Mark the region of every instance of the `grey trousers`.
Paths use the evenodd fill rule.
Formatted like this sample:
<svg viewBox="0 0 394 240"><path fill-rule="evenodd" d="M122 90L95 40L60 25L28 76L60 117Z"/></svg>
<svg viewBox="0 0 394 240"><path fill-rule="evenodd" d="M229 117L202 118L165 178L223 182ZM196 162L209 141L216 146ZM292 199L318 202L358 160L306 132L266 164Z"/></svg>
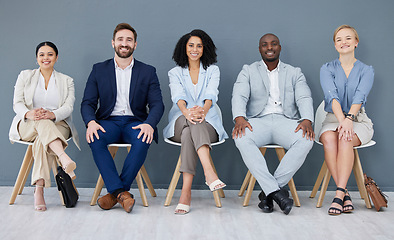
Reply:
<svg viewBox="0 0 394 240"><path fill-rule="evenodd" d="M298 125L297 120L293 120L279 114L270 114L261 117L249 119L249 123L252 125L253 133L248 127L246 130L246 135L239 138L235 139L235 143L241 154L244 162L252 174L256 179L266 195L271 193L286 185L296 172L302 165L306 157L313 145L313 141L309 140L302 136L303 132L301 129L296 134L294 131ZM258 148L268 144L275 144L280 145L288 150L273 175L269 171L264 157Z"/></svg>
<svg viewBox="0 0 394 240"><path fill-rule="evenodd" d="M181 143L181 163L180 172L186 172L195 175L196 165L199 158L198 157L197 151L201 146L206 145L211 149L211 142L218 142L218 135L215 129L209 123L204 120L202 123L192 124L182 115L176 120L175 124L174 135L170 140Z"/></svg>

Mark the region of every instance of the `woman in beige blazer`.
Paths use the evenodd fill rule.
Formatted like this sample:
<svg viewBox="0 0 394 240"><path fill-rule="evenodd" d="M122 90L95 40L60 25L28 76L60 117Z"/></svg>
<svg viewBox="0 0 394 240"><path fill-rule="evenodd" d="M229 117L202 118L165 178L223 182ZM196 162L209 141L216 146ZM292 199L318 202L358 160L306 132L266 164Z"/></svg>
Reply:
<svg viewBox="0 0 394 240"><path fill-rule="evenodd" d="M52 42L41 42L36 49L36 57L39 68L32 70L25 70L20 73L15 86L13 104L13 108L16 114L9 132L9 137L11 141L16 140L21 140L34 143L32 148L34 161L31 180L32 184L36 186L34 193L34 201L35 210L40 211L45 211L46 207L43 192L43 187L50 187L51 183L50 178L50 169L55 159L59 159L59 161L64 170L73 178L75 178L74 170L77 164L63 151L68 145L66 140L72 136L75 144L79 149L78 135L72 122L71 116L75 99L74 92L74 84L72 78L54 70L54 65L58 58L58 49Z"/></svg>

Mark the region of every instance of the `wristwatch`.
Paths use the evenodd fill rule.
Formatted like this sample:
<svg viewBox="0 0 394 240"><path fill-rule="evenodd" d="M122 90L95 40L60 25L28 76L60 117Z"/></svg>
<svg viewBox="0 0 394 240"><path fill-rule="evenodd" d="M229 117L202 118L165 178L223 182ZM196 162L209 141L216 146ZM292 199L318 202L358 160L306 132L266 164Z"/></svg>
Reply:
<svg viewBox="0 0 394 240"><path fill-rule="evenodd" d="M347 118L350 120L355 121L355 117L356 118L354 114L344 113L346 119Z"/></svg>

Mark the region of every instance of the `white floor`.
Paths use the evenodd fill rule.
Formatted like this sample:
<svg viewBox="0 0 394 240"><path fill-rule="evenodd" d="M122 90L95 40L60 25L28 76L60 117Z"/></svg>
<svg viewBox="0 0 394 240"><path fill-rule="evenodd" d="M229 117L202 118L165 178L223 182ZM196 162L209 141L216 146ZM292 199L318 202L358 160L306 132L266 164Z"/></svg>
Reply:
<svg viewBox="0 0 394 240"><path fill-rule="evenodd" d="M274 213L268 214L264 213L257 207L258 201L257 196L259 191L253 192L249 207L242 207L243 197L237 197L238 191L232 190L225 191L226 198L222 199L223 208L216 208L214 202L212 194L207 190L196 190L192 192L193 197L190 214L181 216L173 214L180 192L176 190L171 206L163 207L166 193L165 189L156 190L158 197L152 198L147 190L149 207L142 207L140 196L137 188L130 191L135 195L136 204L132 212L128 215L118 204L114 209L107 211L102 210L97 206L89 206L93 190L89 188L79 189L80 199L76 208L67 209L61 205L57 190L54 188L46 189L45 194L48 210L44 212L36 212L33 208L33 188L25 188L23 194L18 196L14 205L8 205L12 187L0 187L0 240L17 239L112 239L116 240L125 239L227 239L270 239L274 240L287 239L332 239L341 240L364 239L394 239L394 210L390 207L380 212L366 208L363 201L357 192L350 192L356 209L354 213L337 216L328 216L327 210L335 192L327 192L323 207L319 209L315 207L317 199L310 199L307 191L299 192L301 207L294 207L288 216L284 215L276 205ZM393 199L394 192L387 193Z"/></svg>

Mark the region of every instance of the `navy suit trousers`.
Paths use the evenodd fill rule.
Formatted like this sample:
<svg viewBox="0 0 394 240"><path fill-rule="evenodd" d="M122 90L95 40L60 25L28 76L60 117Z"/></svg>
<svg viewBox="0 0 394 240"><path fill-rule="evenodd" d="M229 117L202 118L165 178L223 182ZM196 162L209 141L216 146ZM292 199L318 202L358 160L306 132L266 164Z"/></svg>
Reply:
<svg viewBox="0 0 394 240"><path fill-rule="evenodd" d="M136 126L142 123L142 122L131 116L113 116L103 120L99 120L98 123L103 127L106 132L98 131L99 135L99 139L95 138L89 145L92 151L93 157L109 193L113 193L116 189L123 189L128 192L132 183L145 160L150 144L142 142L143 137L137 138L138 134L140 133L140 129L133 130L132 127ZM121 174L119 175L112 157L107 146L114 143L127 143L132 145L130 150L124 162Z"/></svg>

